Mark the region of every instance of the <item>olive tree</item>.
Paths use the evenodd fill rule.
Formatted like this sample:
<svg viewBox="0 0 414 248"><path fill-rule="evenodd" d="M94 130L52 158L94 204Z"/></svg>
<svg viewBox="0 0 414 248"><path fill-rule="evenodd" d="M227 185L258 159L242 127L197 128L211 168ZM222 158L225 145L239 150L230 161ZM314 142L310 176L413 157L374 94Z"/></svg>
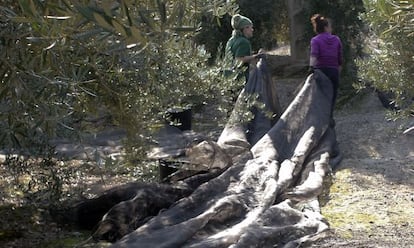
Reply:
<svg viewBox="0 0 414 248"><path fill-rule="evenodd" d="M193 36L199 27L199 18L206 12L211 12L215 16L219 17L236 8L233 1L168 1L164 0L144 1L127 0L123 1L91 1L87 0L73 1L62 0L52 1L22 0L16 1L2 0L0 4L1 17L0 68L0 138L1 146L8 149L41 147L50 139L56 137L74 137L86 131L92 132L100 129L107 125L116 125L125 128L134 143L146 138L149 130L159 123L163 112L169 107L191 104L196 106L207 99L218 98L226 93L226 80L220 74L220 64L214 67L205 65L211 55L202 47L194 43ZM87 121L106 115L107 121L98 125Z"/></svg>
<svg viewBox="0 0 414 248"><path fill-rule="evenodd" d="M364 3L367 10L363 17L367 24L369 31L367 38L367 49L368 56L358 61L360 75L363 81L358 87L372 86L383 92L388 92L394 102L394 105L399 108L401 114L408 114L413 112L414 108L413 97L414 99L414 87L412 80L414 73L414 25L413 21L414 17L414 3L411 1L377 0L379 1L365 0Z"/></svg>

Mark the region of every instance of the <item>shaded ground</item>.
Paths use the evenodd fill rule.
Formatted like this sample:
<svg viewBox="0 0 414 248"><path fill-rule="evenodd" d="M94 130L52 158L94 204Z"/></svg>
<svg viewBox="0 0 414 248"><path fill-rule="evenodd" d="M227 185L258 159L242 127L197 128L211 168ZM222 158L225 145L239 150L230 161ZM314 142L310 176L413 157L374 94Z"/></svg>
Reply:
<svg viewBox="0 0 414 248"><path fill-rule="evenodd" d="M324 239L317 242L313 247L414 247L414 134L403 135L402 131L410 125L414 125L414 120L387 121L387 113L373 93L356 96L349 104L335 112L336 128L339 143L344 159L335 171L335 177L328 194L320 201L325 203L321 210L330 224L331 230ZM0 170L0 204L0 247L71 247L87 237L88 233L63 228L53 223L43 211L34 209L30 206L24 206L24 200L13 202L10 197L21 198L20 192L11 193L9 184L14 181L4 177ZM89 192L98 192L111 186L128 180L127 178L117 177L113 174L104 174L96 166L90 165L84 173L89 173L87 179L77 183L84 185L84 189L89 188ZM218 120L213 117L205 118L204 114L194 114L195 123L194 130L202 130L213 137L222 130L217 126ZM281 90L280 99L285 107L301 79L281 79L277 81ZM76 161L73 166L80 166L82 162ZM101 148L105 151L105 145Z"/></svg>

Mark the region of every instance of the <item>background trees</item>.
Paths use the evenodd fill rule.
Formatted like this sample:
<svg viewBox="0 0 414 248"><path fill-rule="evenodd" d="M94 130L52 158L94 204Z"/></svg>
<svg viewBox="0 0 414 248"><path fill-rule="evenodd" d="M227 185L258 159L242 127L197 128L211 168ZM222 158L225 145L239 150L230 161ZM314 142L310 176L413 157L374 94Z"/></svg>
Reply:
<svg viewBox="0 0 414 248"><path fill-rule="evenodd" d="M236 2L239 4L241 12L247 16L251 17L254 23L255 32L254 33L254 38L252 42L252 46L257 51L260 47L269 50L274 49L279 45L284 44L289 41L289 22L286 1L276 1L268 0L258 1L240 0Z"/></svg>
<svg viewBox="0 0 414 248"><path fill-rule="evenodd" d="M201 17L201 30L196 35L196 39L197 43L202 44L206 47L207 51L211 54L213 59L211 62L215 62L213 58L216 58L217 53L222 54L224 51L224 47L232 32L232 28L230 24L232 14L239 13L248 17L253 21L254 27L254 36L251 41L253 50L257 51L261 48L268 50L275 49L278 45L286 43L289 39L289 22L286 1L282 0L278 1L266 0L258 1L236 0L237 9L233 9L220 18L216 18L211 12L204 13Z"/></svg>

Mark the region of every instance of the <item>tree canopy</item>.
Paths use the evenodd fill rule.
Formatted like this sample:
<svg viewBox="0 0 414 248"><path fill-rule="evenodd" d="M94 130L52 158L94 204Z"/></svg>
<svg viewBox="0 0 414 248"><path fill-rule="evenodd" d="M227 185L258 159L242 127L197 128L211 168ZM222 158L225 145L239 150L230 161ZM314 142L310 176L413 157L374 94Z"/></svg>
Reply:
<svg viewBox="0 0 414 248"><path fill-rule="evenodd" d="M359 86L371 86L383 92L388 92L391 99L399 110L398 112L404 115L413 113L414 109L414 84L411 82L414 74L414 37L414 1L384 1L386 0L375 1L365 0L364 3L367 9L366 13L362 16L366 23L368 34L366 37L366 52L367 56L358 61L359 67L359 74L363 81Z"/></svg>
<svg viewBox="0 0 414 248"><path fill-rule="evenodd" d="M159 122L164 111L169 107L200 104L207 99L222 94L225 84L217 67L207 67L206 62L210 54L200 45L194 43L192 36L199 26L199 16L207 12L219 17L238 8L232 1L113 1L44 1L23 0L19 1L3 1L1 8L1 47L0 98L1 109L0 134L2 147L11 148L28 148L46 144L47 140L57 136L74 137L82 131L93 131L97 128L86 120L108 115L111 119L108 124L118 125L127 129L132 138L141 139L143 133L151 129Z"/></svg>

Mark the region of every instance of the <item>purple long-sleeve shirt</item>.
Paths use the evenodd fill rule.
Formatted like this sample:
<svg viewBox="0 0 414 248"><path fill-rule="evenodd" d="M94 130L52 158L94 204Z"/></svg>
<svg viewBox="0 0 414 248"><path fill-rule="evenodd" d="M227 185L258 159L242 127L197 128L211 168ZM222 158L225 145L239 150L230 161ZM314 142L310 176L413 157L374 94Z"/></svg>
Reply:
<svg viewBox="0 0 414 248"><path fill-rule="evenodd" d="M311 50L310 54L311 58L310 65L316 68L322 68L326 67L331 68L339 68L342 64L342 46L341 41L339 37L326 32L318 34L311 39Z"/></svg>

